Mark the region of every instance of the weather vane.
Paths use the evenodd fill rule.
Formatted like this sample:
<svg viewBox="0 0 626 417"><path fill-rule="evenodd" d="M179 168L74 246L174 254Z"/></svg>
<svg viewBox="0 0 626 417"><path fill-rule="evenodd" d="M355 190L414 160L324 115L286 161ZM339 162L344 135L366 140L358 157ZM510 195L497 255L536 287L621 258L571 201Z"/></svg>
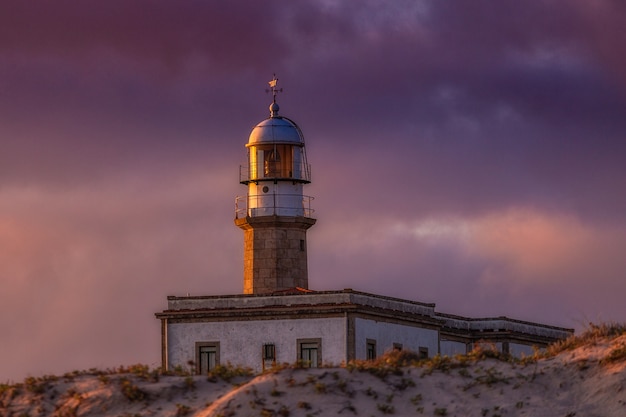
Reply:
<svg viewBox="0 0 626 417"><path fill-rule="evenodd" d="M278 79L277 79L275 73L272 80L268 82L268 83L270 87L269 89L266 89L266 93L272 92L273 98L273 103L274 101L275 103L278 92L282 92L284 90L281 88L277 88Z"/></svg>

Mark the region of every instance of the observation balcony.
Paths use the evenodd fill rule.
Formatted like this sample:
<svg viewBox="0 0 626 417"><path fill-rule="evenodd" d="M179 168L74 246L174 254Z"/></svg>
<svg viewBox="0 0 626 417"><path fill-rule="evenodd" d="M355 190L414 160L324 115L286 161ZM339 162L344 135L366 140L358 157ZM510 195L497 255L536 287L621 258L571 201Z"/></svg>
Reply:
<svg viewBox="0 0 626 417"><path fill-rule="evenodd" d="M309 196L305 196L298 194L264 194L262 195L256 195L238 196L235 201L235 218L270 216L288 216L312 218L314 211L311 207L311 202L314 198Z"/></svg>

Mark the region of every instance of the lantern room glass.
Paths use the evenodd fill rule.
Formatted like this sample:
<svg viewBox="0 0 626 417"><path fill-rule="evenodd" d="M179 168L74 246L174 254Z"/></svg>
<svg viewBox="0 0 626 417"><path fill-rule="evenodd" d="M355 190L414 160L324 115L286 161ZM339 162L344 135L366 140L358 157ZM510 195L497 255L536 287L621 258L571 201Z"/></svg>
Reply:
<svg viewBox="0 0 626 417"><path fill-rule="evenodd" d="M289 144L269 144L261 145L251 146L249 152L249 170L250 180L258 180L266 178L289 178L298 179L302 178L302 155L303 151L302 147Z"/></svg>

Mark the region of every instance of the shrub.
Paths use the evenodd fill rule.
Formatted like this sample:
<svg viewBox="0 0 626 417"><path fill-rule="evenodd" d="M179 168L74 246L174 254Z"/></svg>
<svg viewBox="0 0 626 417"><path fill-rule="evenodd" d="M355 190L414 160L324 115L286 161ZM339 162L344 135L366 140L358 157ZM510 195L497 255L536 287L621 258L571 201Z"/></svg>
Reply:
<svg viewBox="0 0 626 417"><path fill-rule="evenodd" d="M506 377L499 371L492 367L493 368L486 369L484 375L479 376L474 379L481 384L485 384L488 386L494 385L493 384L502 382L508 384L510 378Z"/></svg>
<svg viewBox="0 0 626 417"><path fill-rule="evenodd" d="M191 376L186 376L184 379L184 385L187 390L194 390L196 387L195 381L193 377Z"/></svg>
<svg viewBox="0 0 626 417"><path fill-rule="evenodd" d="M120 382L121 382L121 388L122 392L127 399L132 402L136 401L140 401L144 400L147 396L147 394L134 384L130 380L126 378L122 378Z"/></svg>
<svg viewBox="0 0 626 417"><path fill-rule="evenodd" d="M314 388L316 393L320 394L322 393L326 393L326 384L322 383L323 382L319 382L315 384Z"/></svg>
<svg viewBox="0 0 626 417"><path fill-rule="evenodd" d="M313 407L310 404L310 403L304 401L300 401L297 403L297 407L302 409L309 410Z"/></svg>
<svg viewBox="0 0 626 417"><path fill-rule="evenodd" d="M408 350L401 351L392 351L374 360L355 360L351 361L345 365L346 369L351 372L355 371L362 372L368 372L384 380L389 375L396 375L401 376L404 372L402 368L411 365L416 365L420 362L419 355Z"/></svg>
<svg viewBox="0 0 626 417"><path fill-rule="evenodd" d="M245 377L253 375L253 371L249 368L245 368L240 366L234 366L229 363L225 365L218 365L208 373L208 378L210 382L215 382L218 378L230 383L232 379L236 377Z"/></svg>
<svg viewBox="0 0 626 417"><path fill-rule="evenodd" d="M498 351L496 345L492 343L480 342L475 345L473 350L467 354L468 359L475 361L488 359L489 358L495 359L507 362L511 361L512 358L510 354L505 353Z"/></svg>
<svg viewBox="0 0 626 417"><path fill-rule="evenodd" d="M422 361L422 365L426 367L424 374L430 375L435 370L441 371L447 373L453 367L452 361L449 356L445 356L437 355L423 362Z"/></svg>
<svg viewBox="0 0 626 417"><path fill-rule="evenodd" d="M413 405L417 405L420 404L423 398L421 394L416 394L416 395L410 398L410 400Z"/></svg>
<svg viewBox="0 0 626 417"><path fill-rule="evenodd" d="M45 382L33 377L27 377L24 382L24 386L25 386L27 390L35 394L42 394L46 391L47 386L46 382Z"/></svg>
<svg viewBox="0 0 626 417"><path fill-rule="evenodd" d="M337 382L337 389L338 387L341 392L346 392L347 384L347 383L345 380L341 379Z"/></svg>
<svg viewBox="0 0 626 417"><path fill-rule="evenodd" d="M393 414L395 413L395 409L392 405L385 403L379 403L376 408L384 414Z"/></svg>
<svg viewBox="0 0 626 417"><path fill-rule="evenodd" d="M177 403L176 406L177 409L176 414L177 417L180 417L188 415L191 411L191 409L189 406Z"/></svg>

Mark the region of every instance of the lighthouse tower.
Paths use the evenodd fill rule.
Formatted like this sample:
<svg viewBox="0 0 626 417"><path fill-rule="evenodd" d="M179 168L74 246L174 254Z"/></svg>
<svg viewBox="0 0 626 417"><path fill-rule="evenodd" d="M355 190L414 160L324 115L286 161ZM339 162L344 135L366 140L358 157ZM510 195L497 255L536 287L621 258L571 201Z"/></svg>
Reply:
<svg viewBox="0 0 626 417"><path fill-rule="evenodd" d="M253 127L246 146L248 150L248 164L240 169L240 183L247 186L247 196L237 197L235 224L244 231L244 294L264 294L296 288L308 289L306 232L316 221L312 216L310 205L312 198L303 194L303 185L310 183L310 167L307 163L303 133L294 121L279 115L279 107L276 101L277 93L283 90L277 88L276 76L269 84L273 99L269 109L271 116Z"/></svg>

